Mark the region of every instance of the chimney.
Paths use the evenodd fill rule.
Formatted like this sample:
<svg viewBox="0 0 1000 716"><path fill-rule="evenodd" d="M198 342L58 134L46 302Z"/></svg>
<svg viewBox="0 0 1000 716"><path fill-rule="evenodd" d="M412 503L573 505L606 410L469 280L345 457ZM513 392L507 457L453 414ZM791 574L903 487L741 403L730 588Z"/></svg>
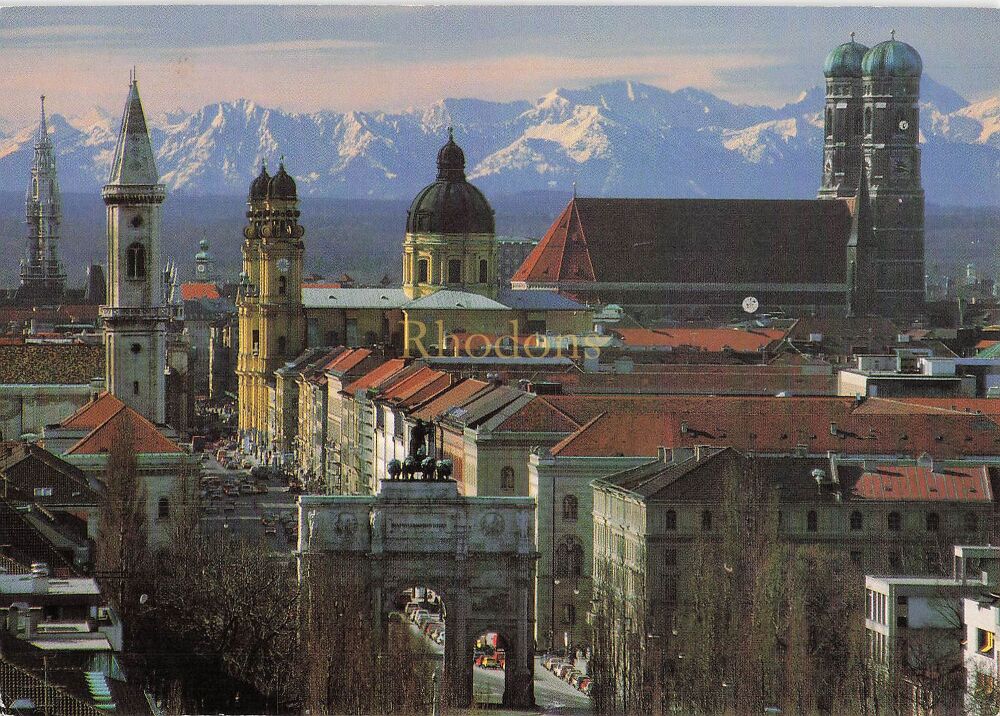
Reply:
<svg viewBox="0 0 1000 716"><path fill-rule="evenodd" d="M658 446L657 451L658 460L663 463L669 464L672 460L672 450L664 446Z"/></svg>

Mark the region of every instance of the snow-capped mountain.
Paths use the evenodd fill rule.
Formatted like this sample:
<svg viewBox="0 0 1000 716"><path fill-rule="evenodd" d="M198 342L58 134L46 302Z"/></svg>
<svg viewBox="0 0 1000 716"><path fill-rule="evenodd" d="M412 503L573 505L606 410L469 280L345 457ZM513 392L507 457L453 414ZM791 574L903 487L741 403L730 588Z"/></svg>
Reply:
<svg viewBox="0 0 1000 716"><path fill-rule="evenodd" d="M170 192L206 195L242 195L264 159L273 166L283 154L287 169L297 178L301 195L407 199L435 176L435 156L451 125L467 156L467 173L488 195L543 190L569 191L575 182L581 194L635 196L814 197L821 169L823 89L815 87L781 108L734 104L692 87L673 92L631 81L616 81L581 89L557 89L536 100L498 103L475 99L449 99L399 112L291 113L242 100L209 105L195 112L155 112L146 100L158 168ZM925 76L921 93L922 177L929 201L939 204L1000 205L1000 97L972 103ZM76 118L49 117L63 191L96 192L109 170L119 119L112 112L96 108ZM27 180L34 126L0 133L0 191L22 190Z"/></svg>

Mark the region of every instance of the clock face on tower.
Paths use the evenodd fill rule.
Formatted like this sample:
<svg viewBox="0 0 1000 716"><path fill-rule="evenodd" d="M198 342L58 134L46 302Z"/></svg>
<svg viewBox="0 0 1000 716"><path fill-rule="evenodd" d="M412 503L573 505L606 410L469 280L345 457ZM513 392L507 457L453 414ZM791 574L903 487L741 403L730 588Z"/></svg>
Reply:
<svg viewBox="0 0 1000 716"><path fill-rule="evenodd" d="M206 269L205 265L203 264L199 264L196 268L196 270L200 273L204 273Z"/></svg>
<svg viewBox="0 0 1000 716"><path fill-rule="evenodd" d="M277 261L277 268L279 272L284 273L288 271L290 267L290 261L286 258L282 258Z"/></svg>
<svg viewBox="0 0 1000 716"><path fill-rule="evenodd" d="M909 123L907 120L903 119L899 121L898 126L901 131L906 131L909 127Z"/></svg>

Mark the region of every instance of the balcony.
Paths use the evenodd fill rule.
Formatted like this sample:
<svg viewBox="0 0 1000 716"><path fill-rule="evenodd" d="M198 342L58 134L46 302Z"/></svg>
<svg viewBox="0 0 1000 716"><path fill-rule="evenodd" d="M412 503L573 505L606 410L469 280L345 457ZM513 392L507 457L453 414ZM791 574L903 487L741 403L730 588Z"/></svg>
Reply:
<svg viewBox="0 0 1000 716"><path fill-rule="evenodd" d="M166 306L144 307L125 307L101 306L99 309L99 315L102 320L136 320L167 321L170 317L170 307Z"/></svg>

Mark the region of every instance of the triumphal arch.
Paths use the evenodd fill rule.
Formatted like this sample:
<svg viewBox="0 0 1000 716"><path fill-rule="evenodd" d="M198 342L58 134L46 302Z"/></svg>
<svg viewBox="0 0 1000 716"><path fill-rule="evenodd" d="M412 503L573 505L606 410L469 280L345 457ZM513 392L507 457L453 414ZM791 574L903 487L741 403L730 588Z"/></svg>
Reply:
<svg viewBox="0 0 1000 716"><path fill-rule="evenodd" d="M520 497L467 497L460 495L454 479L414 479L412 474L382 481L374 496L301 496L299 504L299 560L322 558L336 570L338 564L360 564L376 629L384 629L391 612L400 609L394 601L402 591L417 586L427 587L442 597L446 609L442 696L447 703L461 707L471 706L473 691L473 648L477 637L487 632L497 632L506 652L504 705L526 709L534 706L533 674L534 652L534 583L537 556L534 531L534 500Z"/></svg>

